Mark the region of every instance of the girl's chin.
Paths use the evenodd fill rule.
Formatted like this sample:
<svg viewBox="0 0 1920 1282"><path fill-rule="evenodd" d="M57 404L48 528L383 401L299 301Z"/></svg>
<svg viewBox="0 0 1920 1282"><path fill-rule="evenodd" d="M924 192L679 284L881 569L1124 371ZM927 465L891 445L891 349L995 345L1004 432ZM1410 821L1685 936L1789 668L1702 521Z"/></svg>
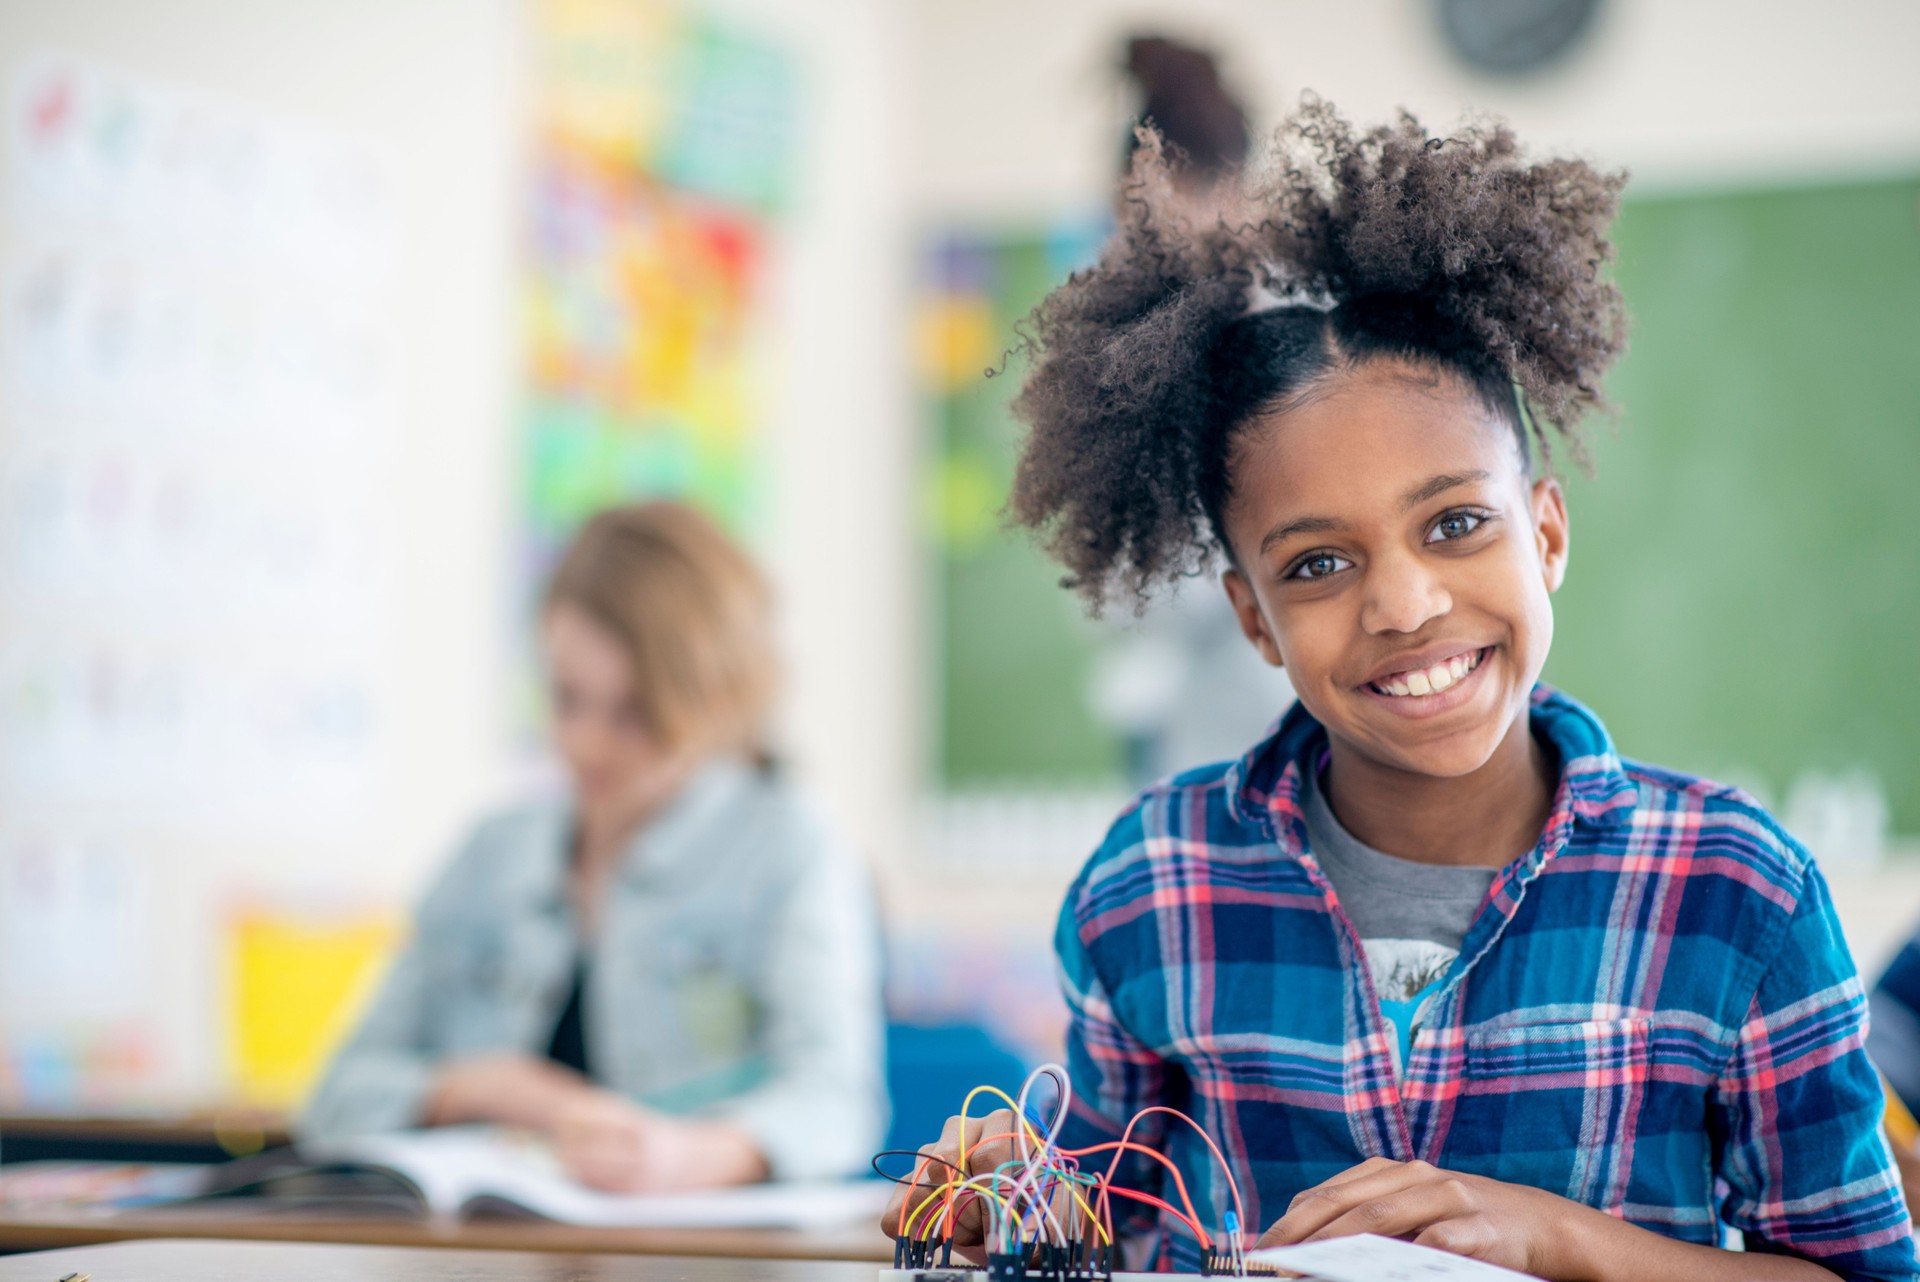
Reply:
<svg viewBox="0 0 1920 1282"><path fill-rule="evenodd" d="M1406 774L1435 778L1456 778L1470 775L1490 763L1506 739L1512 724L1508 719L1487 716L1459 726L1415 722L1412 734L1394 734L1401 726L1368 724L1364 741L1373 745L1367 756Z"/></svg>

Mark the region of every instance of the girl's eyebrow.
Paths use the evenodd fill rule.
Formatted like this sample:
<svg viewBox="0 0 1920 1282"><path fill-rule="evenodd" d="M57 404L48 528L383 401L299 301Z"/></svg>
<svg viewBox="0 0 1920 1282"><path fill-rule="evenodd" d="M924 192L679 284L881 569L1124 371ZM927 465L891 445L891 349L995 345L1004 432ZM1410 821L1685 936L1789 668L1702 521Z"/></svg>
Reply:
<svg viewBox="0 0 1920 1282"><path fill-rule="evenodd" d="M1336 531L1346 528L1344 523L1328 517L1303 517L1275 527L1264 536L1259 547L1259 552L1263 555L1272 547L1298 534Z"/></svg>
<svg viewBox="0 0 1920 1282"><path fill-rule="evenodd" d="M1463 472L1438 474L1408 491L1400 501L1401 511L1407 511L1451 489L1487 480L1491 476L1487 470L1477 469ZM1345 529L1346 523L1330 517L1311 516L1296 519L1274 527L1261 540L1258 551L1263 555L1273 547L1298 534L1334 532Z"/></svg>
<svg viewBox="0 0 1920 1282"><path fill-rule="evenodd" d="M1453 488L1487 480L1491 474L1485 470L1472 470L1464 472L1439 474L1408 491L1401 501L1401 508L1403 512L1411 509Z"/></svg>

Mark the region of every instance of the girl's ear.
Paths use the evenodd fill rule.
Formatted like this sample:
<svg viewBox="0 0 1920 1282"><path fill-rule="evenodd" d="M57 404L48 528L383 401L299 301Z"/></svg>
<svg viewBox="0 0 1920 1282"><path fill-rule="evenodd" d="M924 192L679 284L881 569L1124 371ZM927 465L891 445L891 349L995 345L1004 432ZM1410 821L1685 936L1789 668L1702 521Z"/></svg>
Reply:
<svg viewBox="0 0 1920 1282"><path fill-rule="evenodd" d="M1549 593L1557 591L1565 578L1569 539L1569 522L1563 491L1556 480L1543 478L1535 482L1531 496L1535 533L1545 585Z"/></svg>
<svg viewBox="0 0 1920 1282"><path fill-rule="evenodd" d="M1283 659L1252 587L1237 569L1227 569L1222 576L1222 581L1243 633L1265 662L1276 668L1285 668Z"/></svg>

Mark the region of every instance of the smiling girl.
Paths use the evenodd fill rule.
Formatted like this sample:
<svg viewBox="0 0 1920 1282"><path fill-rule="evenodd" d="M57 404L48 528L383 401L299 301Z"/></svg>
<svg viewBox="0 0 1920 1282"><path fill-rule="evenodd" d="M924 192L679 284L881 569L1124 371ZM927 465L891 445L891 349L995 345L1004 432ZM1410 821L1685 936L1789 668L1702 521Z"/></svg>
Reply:
<svg viewBox="0 0 1920 1282"><path fill-rule="evenodd" d="M1120 228L1097 265L1057 290L1036 312L1022 413L1032 427L1012 500L1092 606L1130 600L1217 563L1248 642L1290 676L1299 701L1240 760L1197 768L1151 787L1120 817L1069 892L1056 937L1068 1003L1073 1107L1062 1145L1105 1142L1141 1107L1176 1105L1218 1139L1269 1245L1365 1231L1400 1236L1555 1279L1909 1279L1916 1267L1899 1185L1878 1128L1883 1096L1862 1049L1863 998L1822 879L1805 850L1744 793L1619 757L1595 713L1538 682L1553 636L1551 597L1569 569L1569 512L1545 462L1551 431L1570 444L1624 340L1618 293L1599 275L1620 181L1572 160L1526 164L1501 126L1431 140L1412 118L1361 134L1311 100L1283 132L1270 176L1250 187L1244 225L1183 226L1157 149L1144 148ZM1179 1165L1188 1187L1220 1204L1219 1174L1193 1134L1163 1127L1143 1135ZM1178 1268L1196 1268L1192 1244L1149 1216L1130 1225ZM975 1172L1007 1159L1004 1142L968 1154ZM1010 1131L1004 1112L968 1125L974 1137ZM1142 1163L1126 1182L1158 1192L1159 1171ZM959 1125L950 1124L936 1152L960 1160Z"/></svg>

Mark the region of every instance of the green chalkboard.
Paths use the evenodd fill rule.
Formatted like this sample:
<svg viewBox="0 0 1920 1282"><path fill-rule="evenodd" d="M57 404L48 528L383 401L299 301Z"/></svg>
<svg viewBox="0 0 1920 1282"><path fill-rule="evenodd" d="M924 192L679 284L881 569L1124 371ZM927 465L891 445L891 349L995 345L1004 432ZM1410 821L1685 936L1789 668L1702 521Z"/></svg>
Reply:
<svg viewBox="0 0 1920 1282"><path fill-rule="evenodd" d="M1024 431L1008 409L1025 367L1004 362L1018 323L1071 271L1092 261L1106 229L1104 220L1089 220L1016 235L951 233L936 240L926 266L921 363L934 429L925 510L935 557L931 642L936 664L937 776L946 786L1054 786L1117 782L1122 772L1122 743L1091 713L1085 693L1099 628L1058 584L1061 573L1027 538L1004 527L1002 513Z"/></svg>
<svg viewBox="0 0 1920 1282"><path fill-rule="evenodd" d="M1803 770L1869 767L1887 786L1900 830L1920 832L1920 680L1908 678L1920 625L1920 208L1920 179L1845 186L1630 200L1617 228L1618 274L1633 320L1631 347L1610 385L1620 418L1595 430L1595 477L1568 476L1575 549L1546 676L1600 711L1627 755L1782 790ZM1087 238L1033 233L944 237L934 253L948 358L963 352L932 400L937 434L929 506L938 545L934 619L941 779L954 785L1021 779L1042 784L1120 775L1121 747L1084 707L1093 636L1032 546L995 526L1019 433L1004 408L1019 376L981 381L980 358L997 359L1015 320L1089 251Z"/></svg>
<svg viewBox="0 0 1920 1282"><path fill-rule="evenodd" d="M1569 480L1574 536L1570 576L1557 601L1556 637L1547 675L1602 713L1623 753L1685 769L1753 778L1778 793L1802 770L1868 766L1887 787L1900 831L1920 831L1920 681L1909 680L1920 623L1920 179L1866 185L1632 201L1617 226L1618 277L1632 316L1631 347L1610 385L1621 419L1595 441L1596 476Z"/></svg>

